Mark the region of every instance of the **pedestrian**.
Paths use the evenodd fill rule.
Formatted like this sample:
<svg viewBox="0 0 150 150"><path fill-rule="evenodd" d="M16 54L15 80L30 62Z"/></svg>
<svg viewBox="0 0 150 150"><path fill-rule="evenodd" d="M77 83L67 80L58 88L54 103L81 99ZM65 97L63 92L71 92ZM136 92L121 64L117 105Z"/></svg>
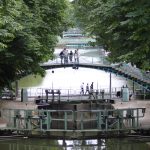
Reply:
<svg viewBox="0 0 150 150"><path fill-rule="evenodd" d="M79 49L76 50L77 54L77 63L79 63Z"/></svg>
<svg viewBox="0 0 150 150"><path fill-rule="evenodd" d="M79 49L75 50L74 57L74 59L75 63L79 63L79 55L78 50Z"/></svg>
<svg viewBox="0 0 150 150"><path fill-rule="evenodd" d="M104 99L104 94L105 92L103 88L101 91L102 99Z"/></svg>
<svg viewBox="0 0 150 150"><path fill-rule="evenodd" d="M69 57L70 62L72 62L73 54L72 50L71 52L70 50Z"/></svg>
<svg viewBox="0 0 150 150"><path fill-rule="evenodd" d="M93 85L94 83L92 82L90 86L89 97L90 100L91 98L92 95L95 100Z"/></svg>
<svg viewBox="0 0 150 150"><path fill-rule="evenodd" d="M81 88L80 94L84 94L84 83L82 83L80 88Z"/></svg>
<svg viewBox="0 0 150 150"><path fill-rule="evenodd" d="M63 50L62 50L59 55L61 60L61 64L63 64L64 55Z"/></svg>
<svg viewBox="0 0 150 150"><path fill-rule="evenodd" d="M68 51L65 47L63 51L64 55L64 64L68 64Z"/></svg>
<svg viewBox="0 0 150 150"><path fill-rule="evenodd" d="M89 95L89 85L87 82L86 89L85 95L87 92Z"/></svg>
<svg viewBox="0 0 150 150"><path fill-rule="evenodd" d="M92 82L90 86L90 89L93 90L93 86L94 82Z"/></svg>

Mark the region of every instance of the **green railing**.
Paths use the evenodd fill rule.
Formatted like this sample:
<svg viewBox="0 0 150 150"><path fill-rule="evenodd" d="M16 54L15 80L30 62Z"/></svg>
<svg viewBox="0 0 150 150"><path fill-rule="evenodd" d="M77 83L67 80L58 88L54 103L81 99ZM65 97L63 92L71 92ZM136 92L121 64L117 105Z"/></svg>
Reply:
<svg viewBox="0 0 150 150"><path fill-rule="evenodd" d="M0 128L1 130L5 129L18 130L24 131L22 130L35 131L88 131L114 131L125 130L136 129L141 128L139 124L139 118L144 117L145 109L146 108L134 108L130 109L122 109L112 110L114 109L106 110L82 110L78 111L66 110L23 110L19 109L15 110L11 109L5 109L1 110L1 118L7 120L7 124L6 127L2 127Z"/></svg>

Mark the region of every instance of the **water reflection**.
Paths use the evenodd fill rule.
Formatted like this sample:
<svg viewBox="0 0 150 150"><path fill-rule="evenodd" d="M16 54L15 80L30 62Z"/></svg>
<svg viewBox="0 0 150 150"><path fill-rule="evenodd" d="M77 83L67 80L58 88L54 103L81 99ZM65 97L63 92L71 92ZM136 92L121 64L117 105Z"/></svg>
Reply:
<svg viewBox="0 0 150 150"><path fill-rule="evenodd" d="M64 141L60 140L58 141L59 145L62 145L64 149L65 150L104 150L106 149L105 140L106 139L101 139L97 140L76 140L70 141L72 140L68 141L70 140L65 140L65 144Z"/></svg>
<svg viewBox="0 0 150 150"><path fill-rule="evenodd" d="M150 149L149 145L143 142L137 141L136 142L134 138L126 139L128 138L123 139L122 138L118 139L105 139L87 140L68 140L62 141L64 140L59 140L41 139L0 139L0 144L1 150L148 150Z"/></svg>

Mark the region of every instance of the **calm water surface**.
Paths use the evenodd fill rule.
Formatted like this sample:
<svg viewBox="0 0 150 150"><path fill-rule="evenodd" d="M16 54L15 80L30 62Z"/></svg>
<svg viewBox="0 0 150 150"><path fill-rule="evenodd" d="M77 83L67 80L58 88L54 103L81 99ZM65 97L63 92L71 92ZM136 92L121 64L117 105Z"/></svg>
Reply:
<svg viewBox="0 0 150 150"><path fill-rule="evenodd" d="M100 89L104 88L105 89L109 89L110 81L109 79L110 73L108 73L104 71L93 69L84 68L80 68L76 70L71 68L58 68L60 69L55 69L47 70L46 73L45 77L43 78L39 76L34 76L30 75L24 78L19 81L19 87L22 88L22 87L25 88L25 87L29 88L45 88L64 89L72 89L76 90L80 89L80 85L84 82L86 86L87 83L91 84L91 82L94 82L94 88L96 89ZM92 59L97 60L95 61L100 62L101 60L100 55L100 51L102 50L98 49L90 50L91 49L85 50L86 49L81 49L79 50L80 56L81 57L79 58L88 60L88 62L92 62L91 58ZM127 81L120 77L115 75L112 75L112 87L122 87L122 86L127 84ZM56 49L55 51L55 55L58 56L61 50L62 49Z"/></svg>
<svg viewBox="0 0 150 150"><path fill-rule="evenodd" d="M149 150L150 148L149 143L139 142L132 138L133 139L111 139L87 140L83 140L65 141L65 144L67 145L63 145L63 141L61 140L39 139L17 139L19 140L14 139L8 140L0 140L0 149L3 150Z"/></svg>

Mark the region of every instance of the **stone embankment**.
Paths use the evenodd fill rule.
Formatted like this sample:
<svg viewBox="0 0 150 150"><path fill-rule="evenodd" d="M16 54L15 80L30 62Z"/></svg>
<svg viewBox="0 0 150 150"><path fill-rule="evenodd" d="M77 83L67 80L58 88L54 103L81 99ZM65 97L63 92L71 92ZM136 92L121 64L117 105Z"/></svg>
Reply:
<svg viewBox="0 0 150 150"><path fill-rule="evenodd" d="M18 101L6 100L0 100L0 109L32 109L30 110L38 108L37 107L36 103L35 105L34 102L26 102L26 103ZM2 118L0 118L0 127L5 127L7 123L7 121Z"/></svg>

